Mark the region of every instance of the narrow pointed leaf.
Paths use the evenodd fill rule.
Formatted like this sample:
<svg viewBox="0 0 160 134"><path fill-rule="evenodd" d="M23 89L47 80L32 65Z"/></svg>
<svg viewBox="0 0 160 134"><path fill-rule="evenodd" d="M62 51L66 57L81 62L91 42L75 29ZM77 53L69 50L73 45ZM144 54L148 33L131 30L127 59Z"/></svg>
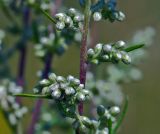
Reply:
<svg viewBox="0 0 160 134"><path fill-rule="evenodd" d="M51 96L49 95L43 95L29 94L16 94L13 96L21 97L25 97L34 98L38 98L51 99Z"/></svg>
<svg viewBox="0 0 160 134"><path fill-rule="evenodd" d="M122 123L125 116L127 112L128 106L128 97L126 97L124 107L122 112L118 120L117 119L117 123L116 123L115 127L114 127L112 132L114 132L111 134L116 134L118 129Z"/></svg>
<svg viewBox="0 0 160 134"><path fill-rule="evenodd" d="M143 44L137 44L139 45L135 45L124 49L124 51L129 52L130 52L137 49L141 48L145 45Z"/></svg>
<svg viewBox="0 0 160 134"><path fill-rule="evenodd" d="M36 9L40 11L50 20L54 23L58 22L57 21L45 11L37 4L34 4L29 6L32 6Z"/></svg>
<svg viewBox="0 0 160 134"><path fill-rule="evenodd" d="M54 23L58 22L45 11L43 9L39 8L40 11L50 20Z"/></svg>

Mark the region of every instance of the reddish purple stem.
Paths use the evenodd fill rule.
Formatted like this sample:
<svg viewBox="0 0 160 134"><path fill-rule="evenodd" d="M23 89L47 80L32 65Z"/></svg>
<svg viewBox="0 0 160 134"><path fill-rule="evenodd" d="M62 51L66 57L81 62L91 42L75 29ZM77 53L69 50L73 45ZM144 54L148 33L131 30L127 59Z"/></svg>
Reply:
<svg viewBox="0 0 160 134"><path fill-rule="evenodd" d="M85 85L86 78L87 66L86 58L87 50L87 34L84 32L82 39L82 42L80 52L80 83ZM78 107L79 114L82 115L83 113L83 103L81 102Z"/></svg>
<svg viewBox="0 0 160 134"><path fill-rule="evenodd" d="M24 47L20 49L20 55L19 59L20 57L19 62L18 75L17 81L17 85L22 86L24 86L24 73L25 69L26 57L26 47Z"/></svg>
<svg viewBox="0 0 160 134"><path fill-rule="evenodd" d="M24 84L24 80L25 70L26 59L27 49L26 45L28 40L30 36L29 30L30 22L30 11L28 7L25 7L23 10L23 26L24 24L23 28L24 27L21 39L20 40L18 43L18 48L20 53L19 62L18 68L17 79L17 84L18 86L22 86L23 88ZM19 103L21 103L21 99L20 98L16 98L16 101Z"/></svg>
<svg viewBox="0 0 160 134"><path fill-rule="evenodd" d="M43 100L42 99L38 99L35 105L34 111L32 115L32 120L28 130L27 134L34 134L35 128L35 126L40 116L41 107L43 103ZM53 55L52 54L48 54L45 61L45 67L43 73L42 78L47 78L49 73L51 70L52 59ZM54 16L57 12L57 11L59 8L62 2L62 0L56 0L55 3L54 9L52 9L52 16Z"/></svg>

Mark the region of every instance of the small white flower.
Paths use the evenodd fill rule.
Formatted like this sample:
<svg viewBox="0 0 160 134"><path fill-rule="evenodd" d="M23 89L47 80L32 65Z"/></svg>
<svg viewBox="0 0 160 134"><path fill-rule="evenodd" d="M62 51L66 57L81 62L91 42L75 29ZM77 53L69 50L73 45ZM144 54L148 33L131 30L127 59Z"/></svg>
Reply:
<svg viewBox="0 0 160 134"><path fill-rule="evenodd" d="M12 125L16 125L17 124L17 120L15 115L12 113L10 114L9 115L9 120Z"/></svg>
<svg viewBox="0 0 160 134"><path fill-rule="evenodd" d="M95 21L100 21L102 18L102 14L99 12L95 12L93 15L94 22Z"/></svg>
<svg viewBox="0 0 160 134"><path fill-rule="evenodd" d="M65 23L63 22L57 22L56 24L56 28L59 30L63 30L65 26Z"/></svg>

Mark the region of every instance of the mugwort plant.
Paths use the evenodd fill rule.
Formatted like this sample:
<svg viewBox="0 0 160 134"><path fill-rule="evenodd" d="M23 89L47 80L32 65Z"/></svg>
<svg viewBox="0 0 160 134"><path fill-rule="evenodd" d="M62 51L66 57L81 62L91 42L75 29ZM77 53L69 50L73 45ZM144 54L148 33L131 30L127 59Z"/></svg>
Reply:
<svg viewBox="0 0 160 134"><path fill-rule="evenodd" d="M0 102L2 111L7 119L13 133L41 134L40 133L50 134L54 126L64 129L70 129L70 133L83 134L116 134L122 122L128 107L128 97L123 95L120 89L119 81L124 81L126 74L130 80L134 80L139 78L133 76L133 74L140 74L139 70L132 66L135 60L132 57L136 51L144 46L143 41L138 44L134 42L130 45L122 40L116 42L102 43L93 43L94 45L90 46L88 41L93 39L88 35L92 27L91 22L95 23L98 21L105 20L112 23L116 21L122 22L125 18L125 14L117 9L117 0L77 0L81 8L81 11L73 7L68 9L63 6L63 0L22 0L18 1L12 0L1 0L0 5L4 15L12 23L8 26L6 26L5 30L0 30ZM52 67L54 56L62 56L69 48L71 44L78 44L78 49L80 46L80 54L79 79L68 72L68 77L60 76ZM33 47L35 55L43 63L43 69L38 72L38 81L33 88L33 93L24 93L27 87L27 83L25 77L25 69L28 51L27 47L31 44ZM22 127L23 118L31 109L24 106L22 97L33 98L37 98L37 99L32 110L31 119L28 127L23 130ZM16 76L12 75L8 61L17 51L19 52L18 71ZM97 70L96 66L100 66L105 63L109 64L104 74L107 79L99 78L96 77ZM4 37L9 35L19 37L11 47L6 47L7 42ZM86 114L84 111L84 104L90 107ZM48 100L48 104L42 102L46 99ZM122 105L124 97L125 103ZM132 76L130 73L132 71Z"/></svg>

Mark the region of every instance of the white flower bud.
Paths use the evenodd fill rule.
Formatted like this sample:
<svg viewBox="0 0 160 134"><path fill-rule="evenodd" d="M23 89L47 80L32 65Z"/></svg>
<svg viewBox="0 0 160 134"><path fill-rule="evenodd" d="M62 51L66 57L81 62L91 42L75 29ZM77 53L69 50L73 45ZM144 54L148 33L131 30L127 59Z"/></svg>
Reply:
<svg viewBox="0 0 160 134"><path fill-rule="evenodd" d="M78 85L80 84L80 80L76 78L74 78L73 83L73 84Z"/></svg>
<svg viewBox="0 0 160 134"><path fill-rule="evenodd" d="M80 84L79 86L82 90L84 88L84 84Z"/></svg>
<svg viewBox="0 0 160 134"><path fill-rule="evenodd" d="M24 114L28 112L28 111L27 107L22 107L21 110L22 113Z"/></svg>
<svg viewBox="0 0 160 134"><path fill-rule="evenodd" d="M78 101L85 101L85 95L81 93L77 93L76 97Z"/></svg>
<svg viewBox="0 0 160 134"><path fill-rule="evenodd" d="M64 21L66 17L66 14L62 13L57 13L55 16L55 18L59 21Z"/></svg>
<svg viewBox="0 0 160 134"><path fill-rule="evenodd" d="M60 90L56 90L54 91L53 91L51 95L52 95L53 98L58 99L61 97L61 91Z"/></svg>
<svg viewBox="0 0 160 134"><path fill-rule="evenodd" d="M85 95L89 95L89 91L85 89L82 90L82 91Z"/></svg>
<svg viewBox="0 0 160 134"><path fill-rule="evenodd" d="M75 8L70 8L68 12L70 14L68 15L74 16L77 12Z"/></svg>
<svg viewBox="0 0 160 134"><path fill-rule="evenodd" d="M70 74L67 78L68 81L71 82L74 80L74 77L71 75Z"/></svg>
<svg viewBox="0 0 160 134"><path fill-rule="evenodd" d="M48 79L44 79L40 81L39 84L43 86L46 86L50 85L50 81Z"/></svg>
<svg viewBox="0 0 160 134"><path fill-rule="evenodd" d="M103 48L104 52L109 53L112 51L112 46L109 44L107 44L103 46Z"/></svg>
<svg viewBox="0 0 160 134"><path fill-rule="evenodd" d="M131 58L127 53L123 53L122 56L122 61L126 64L130 64L131 62Z"/></svg>
<svg viewBox="0 0 160 134"><path fill-rule="evenodd" d="M16 112L15 110L15 115L16 117L21 118L23 116L23 112L22 114L21 110L17 110Z"/></svg>
<svg viewBox="0 0 160 134"><path fill-rule="evenodd" d="M98 50L98 52L102 50L102 46L104 46L100 43L98 43L95 47L95 52L97 52Z"/></svg>
<svg viewBox="0 0 160 134"><path fill-rule="evenodd" d="M65 94L68 95L74 94L75 92L74 88L70 87L69 87L65 89Z"/></svg>
<svg viewBox="0 0 160 134"><path fill-rule="evenodd" d="M102 59L105 61L109 60L109 56L108 55L104 55L103 54Z"/></svg>
<svg viewBox="0 0 160 134"><path fill-rule="evenodd" d="M74 18L75 23L76 22L80 22L83 21L83 17L80 15L76 15Z"/></svg>
<svg viewBox="0 0 160 134"><path fill-rule="evenodd" d="M91 62L97 65L98 63L99 65L99 60L97 59L93 59Z"/></svg>
<svg viewBox="0 0 160 134"><path fill-rule="evenodd" d="M82 123L87 126L90 126L92 122L91 121L90 119L84 116L81 116Z"/></svg>
<svg viewBox="0 0 160 134"><path fill-rule="evenodd" d="M73 25L73 21L72 21L71 17L67 16L65 19L65 23L69 26L71 27Z"/></svg>
<svg viewBox="0 0 160 134"><path fill-rule="evenodd" d="M126 18L124 13L120 11L118 13L118 18L116 18L120 21L122 21Z"/></svg>
<svg viewBox="0 0 160 134"><path fill-rule="evenodd" d="M56 77L57 82L64 82L65 80L65 78L61 76L57 76L57 79Z"/></svg>
<svg viewBox="0 0 160 134"><path fill-rule="evenodd" d="M44 44L44 45L48 44L49 40L47 37L43 37L40 39L40 43ZM39 45L38 45L37 47L42 47ZM40 48L38 48L38 49L39 49Z"/></svg>
<svg viewBox="0 0 160 134"><path fill-rule="evenodd" d="M13 106L13 109L17 110L18 108L19 110L20 106L18 103L13 103L12 108Z"/></svg>
<svg viewBox="0 0 160 134"><path fill-rule="evenodd" d="M94 50L90 48L91 49L88 49L87 53L89 57L91 57L95 54Z"/></svg>
<svg viewBox="0 0 160 134"><path fill-rule="evenodd" d="M52 92L58 89L59 87L60 86L56 83L57 84L53 84L50 86L49 87L50 92Z"/></svg>
<svg viewBox="0 0 160 134"><path fill-rule="evenodd" d="M42 94L44 94L44 95L48 93L50 92L48 91L50 91L48 87L44 87L42 90Z"/></svg>
<svg viewBox="0 0 160 134"><path fill-rule="evenodd" d="M102 18L102 14L99 12L95 12L93 15L94 22L95 21L100 21Z"/></svg>
<svg viewBox="0 0 160 134"><path fill-rule="evenodd" d="M50 73L48 77L52 82L55 82L56 78L56 74L54 73Z"/></svg>
<svg viewBox="0 0 160 134"><path fill-rule="evenodd" d="M111 107L109 111L110 111L111 115L115 116L119 114L120 112L120 108L116 106L112 107Z"/></svg>
<svg viewBox="0 0 160 134"><path fill-rule="evenodd" d="M60 83L60 87L61 89L65 89L68 85L67 83Z"/></svg>
<svg viewBox="0 0 160 134"><path fill-rule="evenodd" d="M115 52L113 55L114 59L119 61L120 60L122 59L122 54L119 52Z"/></svg>
<svg viewBox="0 0 160 134"><path fill-rule="evenodd" d="M10 113L12 114L9 114L9 120L12 125L16 125L17 124L17 120L14 114Z"/></svg>
<svg viewBox="0 0 160 134"><path fill-rule="evenodd" d="M119 49L120 48L124 48L126 43L124 41L120 40L121 41L116 42L115 47Z"/></svg>
<svg viewBox="0 0 160 134"><path fill-rule="evenodd" d="M65 26L65 23L63 22L57 22L56 24L56 28L59 30L63 30Z"/></svg>

